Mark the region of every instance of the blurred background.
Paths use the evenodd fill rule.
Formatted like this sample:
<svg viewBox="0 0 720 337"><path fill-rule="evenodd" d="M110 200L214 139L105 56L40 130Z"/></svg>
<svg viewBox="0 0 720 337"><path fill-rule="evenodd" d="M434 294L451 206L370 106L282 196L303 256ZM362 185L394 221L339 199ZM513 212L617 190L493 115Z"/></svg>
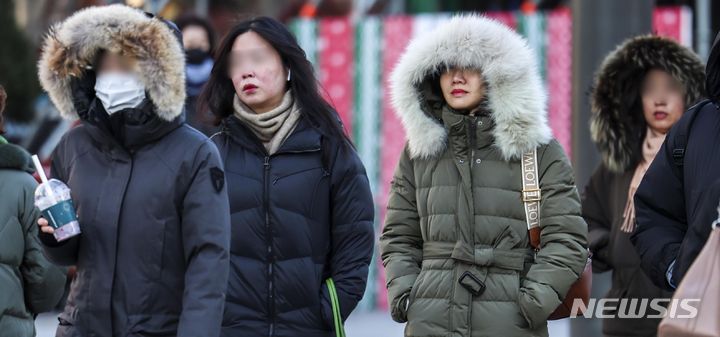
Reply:
<svg viewBox="0 0 720 337"><path fill-rule="evenodd" d="M46 163L59 138L74 124L60 119L58 113L38 84L36 64L41 40L50 27L83 7L124 2L174 21L192 17L206 19L212 32L206 36L211 45L217 42L234 23L249 16L264 15L275 17L290 26L315 67L325 95L339 112L365 163L377 204L376 233L380 233L390 179L404 143L404 133L388 101L387 78L410 39L427 32L457 12L480 12L499 20L525 36L537 55L549 95L549 117L555 136L570 155L575 168L578 185L581 191L600 159L590 140L588 125L589 110L588 97L594 72L605 55L624 39L638 34L651 33L670 37L694 49L704 61L720 25L720 2L708 0L438 0L132 0L125 1L97 0L0 0L0 84L4 85L8 93L6 139L40 155ZM388 313L382 266L376 256L364 300L346 324L349 336L402 336L403 325L392 322ZM596 320L578 318L551 322L551 336L600 336L600 323ZM39 336L54 336L57 314L43 314L38 319ZM609 286L609 275L595 274L592 297L601 297Z"/></svg>

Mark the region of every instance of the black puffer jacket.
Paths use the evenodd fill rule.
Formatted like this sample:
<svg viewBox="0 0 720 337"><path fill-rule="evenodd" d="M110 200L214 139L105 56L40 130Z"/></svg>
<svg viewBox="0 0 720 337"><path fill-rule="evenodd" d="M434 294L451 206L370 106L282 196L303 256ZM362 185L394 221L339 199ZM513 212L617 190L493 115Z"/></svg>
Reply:
<svg viewBox="0 0 720 337"><path fill-rule="evenodd" d="M670 290L666 275L670 265L675 261L672 274L672 283L678 285L707 241L711 230L711 224L718 216L717 208L720 200L720 119L720 34L718 34L708 59L706 70L706 90L710 100L702 102L689 109L667 134L665 141L643 179L635 195L637 229L631 239L642 261L642 268L657 286ZM686 148L683 157L674 157L682 148Z"/></svg>
<svg viewBox="0 0 720 337"><path fill-rule="evenodd" d="M672 277L673 283L677 286L705 244L710 234L711 224L718 216L717 208L720 200L720 138L720 109L717 103L699 104L685 114L669 132L664 143L646 174L635 195L637 229L631 238L636 249L642 260L642 268L656 285L667 290L671 290L666 277L666 273L671 263L675 261ZM694 115L694 120L687 139L681 178L676 177L677 170L672 154L678 139L678 131L686 127Z"/></svg>
<svg viewBox="0 0 720 337"><path fill-rule="evenodd" d="M257 137L235 117L228 117L224 123L223 132L213 138L225 162L231 211L232 232L231 245L231 267L222 335L227 336L299 336L310 337L331 336L332 314L328 293L323 281L331 276L336 284L343 318L347 317L363 296L373 248L373 202L364 168L357 155L351 148L324 137L303 118L276 154L269 156ZM323 151L328 151L324 166Z"/></svg>
<svg viewBox="0 0 720 337"><path fill-rule="evenodd" d="M121 141L111 135L102 106L95 100L86 120L64 136L53 155L52 176L68 184L71 190L82 231L81 235L58 245L51 236L42 236L48 257L58 264L78 266L64 312L60 316L59 336L142 336L153 334L160 336L217 336L224 302L224 288L228 273L229 220L228 201L222 181L222 164L214 144L199 132L184 124L180 118L168 123L153 117L141 125L132 125L131 119L146 118L151 105L146 103L141 109L128 109L115 113L125 115L124 134Z"/></svg>

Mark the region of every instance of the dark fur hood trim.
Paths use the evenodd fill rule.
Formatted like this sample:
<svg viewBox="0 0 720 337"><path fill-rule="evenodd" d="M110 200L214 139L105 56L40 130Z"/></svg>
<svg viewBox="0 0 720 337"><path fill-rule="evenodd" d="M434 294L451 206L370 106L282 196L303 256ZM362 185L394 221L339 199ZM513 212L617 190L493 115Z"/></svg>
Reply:
<svg viewBox="0 0 720 337"><path fill-rule="evenodd" d="M683 85L685 92L685 108L690 107L705 96L704 84L705 78L704 65L695 53L670 39L657 36L639 36L625 41L605 58L596 76L591 99L592 111L590 126L591 136L600 151L603 163L613 172L623 172L636 167L641 155L641 146L645 136L647 126L643 115L640 92L645 75L650 69L659 69L666 72Z"/></svg>

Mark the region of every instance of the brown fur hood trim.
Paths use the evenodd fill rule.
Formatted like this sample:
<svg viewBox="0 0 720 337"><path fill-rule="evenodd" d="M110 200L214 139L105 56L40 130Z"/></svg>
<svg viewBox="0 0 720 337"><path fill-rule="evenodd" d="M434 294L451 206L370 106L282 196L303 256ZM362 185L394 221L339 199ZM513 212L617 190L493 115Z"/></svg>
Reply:
<svg viewBox="0 0 720 337"><path fill-rule="evenodd" d="M71 81L72 77L81 77L85 69L90 67L101 49L129 56L136 61L140 77L145 85L149 98L154 104L155 112L161 119L171 121L182 113L185 100L185 57L181 44L167 25L159 19L149 17L141 11L120 4L100 7L92 7L78 11L67 19L53 27L44 41L41 60L38 65L41 85L48 93L53 102L65 118L76 119L78 115L72 100Z"/></svg>

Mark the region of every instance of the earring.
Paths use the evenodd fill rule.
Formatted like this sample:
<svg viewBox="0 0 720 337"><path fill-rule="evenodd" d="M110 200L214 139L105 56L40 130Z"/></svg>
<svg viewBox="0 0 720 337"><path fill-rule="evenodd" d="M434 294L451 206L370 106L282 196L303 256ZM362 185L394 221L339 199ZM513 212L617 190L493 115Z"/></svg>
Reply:
<svg viewBox="0 0 720 337"><path fill-rule="evenodd" d="M291 71L288 67L288 70L287 81L290 81L291 79Z"/></svg>

